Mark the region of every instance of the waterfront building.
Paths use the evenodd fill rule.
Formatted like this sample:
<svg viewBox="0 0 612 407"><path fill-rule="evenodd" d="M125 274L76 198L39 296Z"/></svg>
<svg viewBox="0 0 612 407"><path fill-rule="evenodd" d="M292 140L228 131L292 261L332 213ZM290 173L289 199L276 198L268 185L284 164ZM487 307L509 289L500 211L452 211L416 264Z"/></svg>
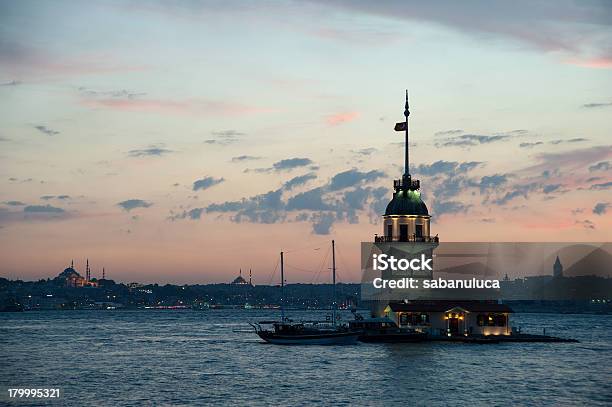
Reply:
<svg viewBox="0 0 612 407"><path fill-rule="evenodd" d="M511 330L508 318L513 311L508 305L490 301L468 300L422 300L411 302L391 302L385 309L385 316L396 322L400 328L411 328L420 332L426 332L433 336L480 335L511 335Z"/></svg>

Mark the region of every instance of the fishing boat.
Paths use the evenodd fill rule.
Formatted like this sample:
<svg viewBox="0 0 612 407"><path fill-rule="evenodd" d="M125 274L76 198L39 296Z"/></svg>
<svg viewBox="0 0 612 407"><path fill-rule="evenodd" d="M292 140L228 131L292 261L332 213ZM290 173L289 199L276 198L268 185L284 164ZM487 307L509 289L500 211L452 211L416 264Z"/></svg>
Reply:
<svg viewBox="0 0 612 407"><path fill-rule="evenodd" d="M337 324L336 279L335 252L335 243L332 239L332 273L333 291L332 318L330 322L314 321L309 321L295 322L285 317L284 308L284 254L281 250L280 257L281 299L281 321L261 321L251 324L254 328L257 335L265 341L273 344L288 345L342 345L355 344L361 332L357 330L352 330L347 326Z"/></svg>

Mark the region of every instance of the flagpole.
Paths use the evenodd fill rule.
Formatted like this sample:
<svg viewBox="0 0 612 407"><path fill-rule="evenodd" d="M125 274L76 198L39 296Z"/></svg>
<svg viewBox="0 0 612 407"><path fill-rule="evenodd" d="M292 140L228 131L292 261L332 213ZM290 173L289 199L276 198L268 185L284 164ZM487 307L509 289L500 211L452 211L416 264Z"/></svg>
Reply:
<svg viewBox="0 0 612 407"><path fill-rule="evenodd" d="M406 94L405 109L404 113L406 122L405 129L405 176L404 178L409 178L410 174L409 169L409 140L408 119L409 113L408 94L408 90L406 90ZM403 182L409 181L407 179ZM410 186L405 185L406 188Z"/></svg>

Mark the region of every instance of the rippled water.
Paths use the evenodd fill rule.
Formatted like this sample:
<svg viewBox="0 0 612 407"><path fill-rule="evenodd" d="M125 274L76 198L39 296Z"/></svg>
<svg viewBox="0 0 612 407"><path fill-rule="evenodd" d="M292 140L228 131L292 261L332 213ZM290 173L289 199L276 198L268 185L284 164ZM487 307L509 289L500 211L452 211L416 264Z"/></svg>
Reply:
<svg viewBox="0 0 612 407"><path fill-rule="evenodd" d="M248 321L277 317L275 313L256 310L214 310L208 311L83 311L8 313L0 314L0 387L3 393L0 404L6 403L6 387L61 387L63 397L55 404L74 406L101 405L195 405L218 404L247 405L494 405L612 405L612 315L578 315L518 314L513 316L514 325L520 325L524 332L540 333L545 326L548 334L577 338L581 343L558 344L532 343L487 344L422 343L418 344L364 344L340 347L267 345L249 331ZM294 312L295 318L313 318L313 313ZM23 400L13 405L27 405Z"/></svg>

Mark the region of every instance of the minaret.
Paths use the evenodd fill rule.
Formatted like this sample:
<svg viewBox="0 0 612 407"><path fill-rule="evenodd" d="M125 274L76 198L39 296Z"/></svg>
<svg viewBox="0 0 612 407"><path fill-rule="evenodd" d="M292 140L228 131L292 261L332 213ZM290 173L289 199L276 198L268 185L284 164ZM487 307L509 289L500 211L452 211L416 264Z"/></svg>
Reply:
<svg viewBox="0 0 612 407"><path fill-rule="evenodd" d="M102 279L105 279L105 269L103 266L102 275Z"/></svg>
<svg viewBox="0 0 612 407"><path fill-rule="evenodd" d="M89 282L90 280L90 271L88 259L86 261L86 281Z"/></svg>
<svg viewBox="0 0 612 407"><path fill-rule="evenodd" d="M74 260L71 260L71 266L70 266L73 270L74 268Z"/></svg>
<svg viewBox="0 0 612 407"><path fill-rule="evenodd" d="M553 266L553 277L563 277L563 266L560 261L559 256L558 257L557 255L556 260Z"/></svg>
<svg viewBox="0 0 612 407"><path fill-rule="evenodd" d="M249 285L252 286L252 271L253 270L249 269Z"/></svg>

